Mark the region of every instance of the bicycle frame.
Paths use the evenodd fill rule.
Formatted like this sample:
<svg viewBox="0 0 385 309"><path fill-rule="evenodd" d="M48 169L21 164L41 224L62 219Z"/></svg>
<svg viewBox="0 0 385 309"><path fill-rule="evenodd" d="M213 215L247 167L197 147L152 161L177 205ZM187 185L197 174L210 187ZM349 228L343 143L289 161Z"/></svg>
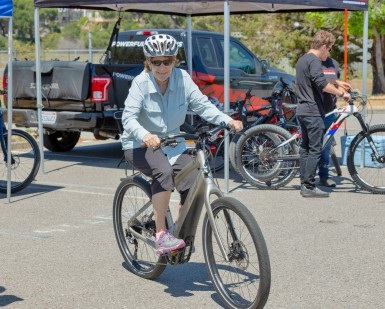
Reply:
<svg viewBox="0 0 385 309"><path fill-rule="evenodd" d="M170 211L167 211L166 218L170 232L172 232L175 236L183 239L189 236L195 236L201 213L204 205L210 222L224 258L228 261L228 258L221 237L218 232L211 207L210 198L213 194L218 197L222 197L223 193L215 183L211 171L209 167L207 158L203 150L199 149L196 155L191 162L184 167L176 176L174 180L177 185L183 178L194 170L198 168L198 174L188 194L179 214L178 219L176 224L174 224ZM151 201L145 205L136 213L132 217L128 222L129 230L133 236L140 239L145 242L150 246L155 248L155 244L154 240L146 237L136 231L131 226L136 218L146 209L151 206Z"/></svg>
<svg viewBox="0 0 385 309"><path fill-rule="evenodd" d="M330 112L325 115L326 118L330 115L337 113L338 115L334 122L332 122L326 130L326 131L323 138L323 149L331 142L332 138L336 132L337 132L344 120L353 115L358 119L360 123L363 128L366 128L366 125L362 126L363 123L362 116L359 114L358 109L355 105L350 105L350 104L343 107L337 108Z"/></svg>

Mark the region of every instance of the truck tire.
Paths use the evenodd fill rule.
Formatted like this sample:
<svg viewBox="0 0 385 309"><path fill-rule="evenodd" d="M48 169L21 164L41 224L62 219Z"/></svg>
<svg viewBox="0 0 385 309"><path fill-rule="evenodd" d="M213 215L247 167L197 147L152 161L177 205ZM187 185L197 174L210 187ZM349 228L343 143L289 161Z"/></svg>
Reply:
<svg viewBox="0 0 385 309"><path fill-rule="evenodd" d="M56 131L56 132L48 134L44 134L43 137L44 147L53 152L65 152L69 151L73 149L77 143L80 137L81 132L71 131Z"/></svg>

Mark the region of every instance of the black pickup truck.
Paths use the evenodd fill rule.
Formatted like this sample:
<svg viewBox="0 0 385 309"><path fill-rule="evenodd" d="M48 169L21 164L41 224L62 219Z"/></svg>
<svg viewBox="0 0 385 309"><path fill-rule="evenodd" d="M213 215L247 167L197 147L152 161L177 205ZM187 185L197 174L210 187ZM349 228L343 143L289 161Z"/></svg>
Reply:
<svg viewBox="0 0 385 309"><path fill-rule="evenodd" d="M74 61L41 61L43 107L42 120L44 131L44 146L51 151L68 151L75 147L82 131L92 132L97 139L119 138L122 131L120 120L116 116L124 107L124 103L133 78L143 70L144 58L142 48L145 38L155 33L169 33L178 40L180 67L187 70L187 30L156 29L158 30L133 30L120 32L111 37L104 63L98 64ZM282 76L289 83L294 82L294 77L277 69L269 67L268 61L259 59L238 40L230 37L230 101L241 100L250 88L254 97L253 105L258 106L266 103L261 97L270 95L274 86ZM204 94L215 97L222 103L224 100L224 38L223 34L204 31L192 31L192 75L194 80ZM36 105L36 70L34 61L13 61L13 123L20 127L38 127L38 113ZM5 69L3 80L3 89L7 84L7 69Z"/></svg>

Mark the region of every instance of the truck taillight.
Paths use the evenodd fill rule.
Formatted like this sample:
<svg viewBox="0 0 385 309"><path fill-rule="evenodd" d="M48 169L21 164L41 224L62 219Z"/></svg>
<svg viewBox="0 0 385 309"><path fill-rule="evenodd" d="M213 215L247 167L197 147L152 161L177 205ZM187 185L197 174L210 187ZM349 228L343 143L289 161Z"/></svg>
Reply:
<svg viewBox="0 0 385 309"><path fill-rule="evenodd" d="M7 89L7 76L8 78L7 74L3 74L2 85L2 89L5 90ZM6 103L8 99L7 100L7 96L5 93L3 99L6 105L8 103Z"/></svg>
<svg viewBox="0 0 385 309"><path fill-rule="evenodd" d="M138 31L137 30L136 35L140 35L147 36L158 34L158 32L157 31L149 30L140 30L142 31Z"/></svg>
<svg viewBox="0 0 385 309"><path fill-rule="evenodd" d="M91 89L91 98L93 102L107 102L108 100L108 87L110 86L111 82L111 78L109 77L94 77L92 78Z"/></svg>
<svg viewBox="0 0 385 309"><path fill-rule="evenodd" d="M3 74L2 85L2 89L6 89L7 87L7 74Z"/></svg>

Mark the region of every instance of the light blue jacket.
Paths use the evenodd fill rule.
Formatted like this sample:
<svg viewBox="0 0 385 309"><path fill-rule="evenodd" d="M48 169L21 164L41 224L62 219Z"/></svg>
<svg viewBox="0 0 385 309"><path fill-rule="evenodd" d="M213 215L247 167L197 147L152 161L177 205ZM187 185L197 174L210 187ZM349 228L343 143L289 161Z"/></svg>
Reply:
<svg viewBox="0 0 385 309"><path fill-rule="evenodd" d="M188 108L196 113L204 119L215 124L219 124L222 122L228 123L232 118L218 110L199 89L187 72L178 68L174 68L171 74L169 82L169 86L165 94L161 95L152 72L143 72L133 79L128 95L125 101L125 107L122 117L122 122L124 129L121 139L123 150L141 147L143 137L148 133L152 133L162 137L180 132L180 126L184 123Z"/></svg>

